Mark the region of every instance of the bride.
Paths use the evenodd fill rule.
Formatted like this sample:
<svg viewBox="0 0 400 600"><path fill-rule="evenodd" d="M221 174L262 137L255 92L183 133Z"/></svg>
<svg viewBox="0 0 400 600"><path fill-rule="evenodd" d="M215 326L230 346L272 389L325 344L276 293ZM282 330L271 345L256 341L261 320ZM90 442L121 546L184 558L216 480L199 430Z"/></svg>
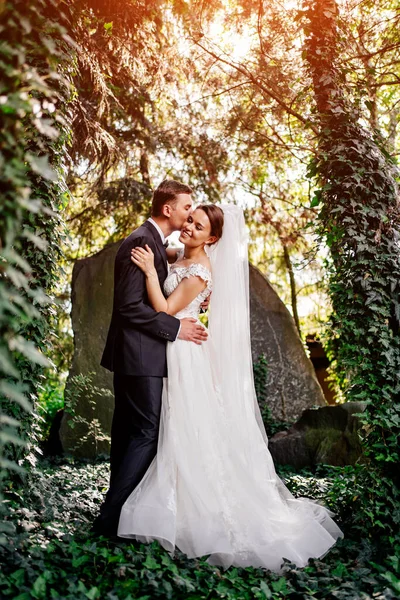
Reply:
<svg viewBox="0 0 400 600"><path fill-rule="evenodd" d="M176 547L191 558L209 555L208 563L224 566L259 567L280 571L284 557L300 567L306 566L309 557L322 557L343 534L326 508L307 498L295 499L276 474L254 391L250 340L248 262L246 229L242 210L233 205L200 205L184 223L179 240L184 244L184 255L176 255L162 292L154 267L153 254L149 247L132 249L132 261L145 273L148 296L153 308L179 317L198 317L200 306L212 291L208 341L199 346L179 339L167 346L168 378L164 379L161 420L157 455L140 483L127 499L121 511L118 536L149 542L156 539L169 552Z"/></svg>

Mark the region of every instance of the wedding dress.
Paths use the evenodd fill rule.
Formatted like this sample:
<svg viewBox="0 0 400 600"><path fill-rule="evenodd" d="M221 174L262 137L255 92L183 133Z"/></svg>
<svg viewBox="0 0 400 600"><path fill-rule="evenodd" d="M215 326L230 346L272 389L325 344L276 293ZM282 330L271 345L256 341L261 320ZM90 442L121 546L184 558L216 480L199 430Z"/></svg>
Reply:
<svg viewBox="0 0 400 600"><path fill-rule="evenodd" d="M227 568L232 565L245 567L250 566L280 571L284 557L300 567L306 566L309 557L322 557L343 534L326 508L307 498L295 499L276 474L255 395L252 371L249 319L247 244L246 233L242 211L236 206L223 206L225 218L223 238L210 253L213 274L201 264L192 264L187 267L173 264L164 285L164 292L169 296L185 277L199 277L207 284L203 292L176 316L198 318L201 304L211 291L209 338L201 346L178 339L167 345L168 378L164 379L158 450L157 455L140 483L127 499L121 512L117 535L145 542L158 540L165 549L172 552L176 546L190 558L210 555L207 562Z"/></svg>

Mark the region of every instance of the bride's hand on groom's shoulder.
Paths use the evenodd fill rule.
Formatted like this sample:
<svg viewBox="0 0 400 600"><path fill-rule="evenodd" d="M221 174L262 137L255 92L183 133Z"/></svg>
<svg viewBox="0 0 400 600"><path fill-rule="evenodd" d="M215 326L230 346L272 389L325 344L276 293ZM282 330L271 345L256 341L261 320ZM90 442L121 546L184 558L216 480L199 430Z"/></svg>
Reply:
<svg viewBox="0 0 400 600"><path fill-rule="evenodd" d="M146 243L145 248L140 247L136 247L131 250L131 261L143 271L147 276L155 273L154 260L154 254L150 247Z"/></svg>
<svg viewBox="0 0 400 600"><path fill-rule="evenodd" d="M180 320L181 325L178 337L180 339L193 342L199 345L203 342L207 340L208 334L207 330L194 319L192 318L184 318Z"/></svg>

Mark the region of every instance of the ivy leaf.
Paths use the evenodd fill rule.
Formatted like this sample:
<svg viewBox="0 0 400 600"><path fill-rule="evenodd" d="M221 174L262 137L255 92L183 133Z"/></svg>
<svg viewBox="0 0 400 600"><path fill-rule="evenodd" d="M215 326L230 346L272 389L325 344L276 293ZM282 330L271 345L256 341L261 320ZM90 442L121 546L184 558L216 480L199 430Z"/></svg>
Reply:
<svg viewBox="0 0 400 600"><path fill-rule="evenodd" d="M86 555L82 555L72 560L72 565L75 569L76 568L90 561L90 557Z"/></svg>
<svg viewBox="0 0 400 600"><path fill-rule="evenodd" d="M32 595L34 598L41 599L46 597L46 582L45 578L41 575L39 575L33 584Z"/></svg>
<svg viewBox="0 0 400 600"><path fill-rule="evenodd" d="M273 596L273 594L268 585L263 581L261 581L260 586L260 588L264 595L267 600L271 599Z"/></svg>
<svg viewBox="0 0 400 600"><path fill-rule="evenodd" d="M33 122L39 132L40 133L45 136L52 140L58 139L60 132L53 125L53 120L47 119L41 118L43 119L35 119Z"/></svg>
<svg viewBox="0 0 400 600"><path fill-rule="evenodd" d="M3 258L7 260L7 262L11 263L16 264L23 270L27 273L31 273L31 268L28 262L19 254L11 247L7 247L2 253Z"/></svg>
<svg viewBox="0 0 400 600"><path fill-rule="evenodd" d="M42 35L41 37L41 41L42 43L47 49L51 55L58 55L59 53L55 41L49 37Z"/></svg>
<svg viewBox="0 0 400 600"><path fill-rule="evenodd" d="M5 458L0 458L0 467L5 470L9 471L13 471L21 474L25 473L25 469L14 462ZM1 526L0 529L1 531Z"/></svg>
<svg viewBox="0 0 400 600"><path fill-rule="evenodd" d="M28 280L26 276L20 271L8 265L6 271L7 275L13 284L16 288L23 288L26 290L28 286Z"/></svg>
<svg viewBox="0 0 400 600"><path fill-rule="evenodd" d="M30 153L26 153L25 157L27 161L30 165L33 171L41 176L45 179L55 182L58 178L57 174L51 166L50 167L49 161L47 156L36 156Z"/></svg>
<svg viewBox="0 0 400 600"><path fill-rule="evenodd" d="M322 197L321 190L317 190L314 195L311 201L310 206L312 208L313 208L319 205L321 201Z"/></svg>
<svg viewBox="0 0 400 600"><path fill-rule="evenodd" d="M16 402L28 413L32 411L32 406L26 398L21 389L18 385L11 383L5 380L0 382L0 391L5 397L10 399Z"/></svg>
<svg viewBox="0 0 400 600"><path fill-rule="evenodd" d="M86 597L90 600L95 600L98 598L100 598L101 594L98 588L97 587L93 587L86 593Z"/></svg>
<svg viewBox="0 0 400 600"><path fill-rule="evenodd" d="M13 580L18 587L22 587L23 583L24 583L25 573L25 569L21 568L11 574L10 578Z"/></svg>
<svg viewBox="0 0 400 600"><path fill-rule="evenodd" d="M2 520L1 522L0 520L0 532L3 533L14 534L16 530L14 523Z"/></svg>
<svg viewBox="0 0 400 600"><path fill-rule="evenodd" d="M4 430L0 431L0 442L4 445L11 443L12 444L22 446L26 446L27 442L16 435L15 434L11 429L7 429L9 430Z"/></svg>
<svg viewBox="0 0 400 600"><path fill-rule="evenodd" d="M283 593L287 591L287 583L285 578L283 577L282 576L279 580L271 582L271 585L274 591L279 593Z"/></svg>
<svg viewBox="0 0 400 600"><path fill-rule="evenodd" d="M146 558L145 563L144 561L143 566L151 570L160 568L160 567L159 563L151 556L149 554Z"/></svg>
<svg viewBox="0 0 400 600"><path fill-rule="evenodd" d="M39 236L34 234L33 232L26 228L25 229L23 233L23 237L27 238L30 241L40 250L44 252L47 250L48 246L49 245L47 241Z"/></svg>
<svg viewBox="0 0 400 600"><path fill-rule="evenodd" d="M9 342L10 350L14 351L18 351L31 361L37 364L48 367L51 363L37 348L33 343L25 339L21 336L14 336Z"/></svg>
<svg viewBox="0 0 400 600"><path fill-rule="evenodd" d="M0 347L0 371L8 375L13 377L18 378L18 372L11 360L11 356L7 349Z"/></svg>
<svg viewBox="0 0 400 600"><path fill-rule="evenodd" d="M395 591L400 593L400 579L399 579L392 573L388 571L382 575L388 581Z"/></svg>
<svg viewBox="0 0 400 600"><path fill-rule="evenodd" d="M4 414L0 414L0 425L8 425L12 427L18 427L20 426L20 422L13 418L8 415Z"/></svg>

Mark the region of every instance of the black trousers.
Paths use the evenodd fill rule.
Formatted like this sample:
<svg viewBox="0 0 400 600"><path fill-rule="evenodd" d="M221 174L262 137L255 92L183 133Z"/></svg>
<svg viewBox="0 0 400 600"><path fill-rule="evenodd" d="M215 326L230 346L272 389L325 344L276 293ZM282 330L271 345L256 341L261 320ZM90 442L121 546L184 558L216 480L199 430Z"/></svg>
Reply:
<svg viewBox="0 0 400 600"><path fill-rule="evenodd" d="M157 452L163 377L143 377L131 376L115 373L114 378L115 408L112 422L110 464L111 468L110 479L110 486L100 510L100 515L96 518L92 530L105 535L116 535L121 509L126 499L139 483L146 472Z"/></svg>

